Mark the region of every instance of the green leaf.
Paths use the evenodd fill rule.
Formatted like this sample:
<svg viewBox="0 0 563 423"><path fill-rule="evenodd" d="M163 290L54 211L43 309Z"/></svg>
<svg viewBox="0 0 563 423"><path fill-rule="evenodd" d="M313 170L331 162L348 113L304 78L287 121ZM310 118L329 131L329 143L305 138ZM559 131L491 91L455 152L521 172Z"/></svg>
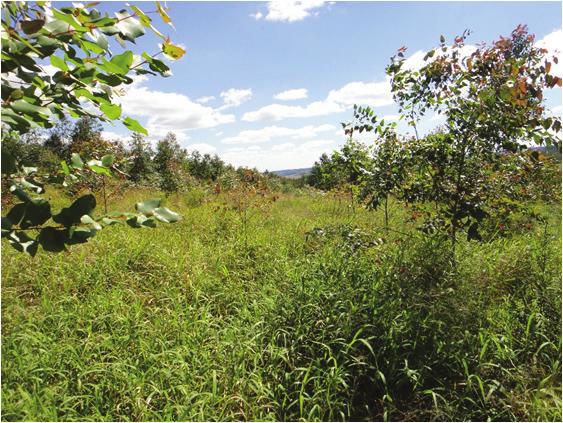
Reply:
<svg viewBox="0 0 563 423"><path fill-rule="evenodd" d="M134 228L140 228L144 226L147 227L156 227L156 223L154 219L152 218L147 218L146 216L142 215L137 215L126 220L126 223L130 226Z"/></svg>
<svg viewBox="0 0 563 423"><path fill-rule="evenodd" d="M12 230L12 223L8 217L1 217L1 237L6 237Z"/></svg>
<svg viewBox="0 0 563 423"><path fill-rule="evenodd" d="M133 54L131 51L127 51L119 55L114 56L109 62L117 68L120 71L116 72L123 75L127 74L133 61Z"/></svg>
<svg viewBox="0 0 563 423"><path fill-rule="evenodd" d="M91 170L96 173L105 175L109 177L112 177L113 175L110 170L106 167L90 163L93 161L89 162L88 161L88 165ZM94 162L98 162L100 161L96 161Z"/></svg>
<svg viewBox="0 0 563 423"><path fill-rule="evenodd" d="M161 5L159 1L156 2L158 11L161 17L164 22L171 25L172 23L172 22L169 16Z"/></svg>
<svg viewBox="0 0 563 423"><path fill-rule="evenodd" d="M89 238L94 237L97 231L95 229L91 229L80 227L71 227L65 235L65 243L69 245L79 244L87 242Z"/></svg>
<svg viewBox="0 0 563 423"><path fill-rule="evenodd" d="M35 192L38 194L40 194L44 192L44 185L38 182L31 178L22 178L19 180L19 184L23 187Z"/></svg>
<svg viewBox="0 0 563 423"><path fill-rule="evenodd" d="M67 227L81 223L81 218L85 215L90 215L96 207L96 198L91 194L87 194L74 201L72 205L67 208L63 208L59 214L53 216L53 220L57 223L59 223Z"/></svg>
<svg viewBox="0 0 563 423"><path fill-rule="evenodd" d="M9 105L13 110L20 113L29 114L36 114L40 113L49 115L50 113L49 109L43 107L37 106L23 100L18 100L10 103Z"/></svg>
<svg viewBox="0 0 563 423"><path fill-rule="evenodd" d="M148 131L136 120L129 117L128 117L123 120L123 124L129 129L134 132L143 133L141 134L148 135Z"/></svg>
<svg viewBox="0 0 563 423"><path fill-rule="evenodd" d="M78 169L82 169L84 168L84 164L79 154L75 153L74 152L71 156L71 166L74 168Z"/></svg>
<svg viewBox="0 0 563 423"><path fill-rule="evenodd" d="M97 43L86 40L82 40L81 42L84 49L92 52L96 54L101 54L105 53L105 49L98 45Z"/></svg>
<svg viewBox="0 0 563 423"><path fill-rule="evenodd" d="M30 175L37 172L38 168L36 167L30 167L22 166L22 169L26 175Z"/></svg>
<svg viewBox="0 0 563 423"><path fill-rule="evenodd" d="M30 20L20 21L20 24L23 32L28 35L36 33L43 27L45 23L45 19L38 19L34 20Z"/></svg>
<svg viewBox="0 0 563 423"><path fill-rule="evenodd" d="M66 175L70 175L70 169L65 160L64 160L60 162L62 170L65 174Z"/></svg>
<svg viewBox="0 0 563 423"><path fill-rule="evenodd" d="M22 229L26 229L33 226L38 226L43 224L51 218L51 211L50 204L47 200L41 199L41 201L18 203L12 207L6 216L12 224L17 225Z"/></svg>
<svg viewBox="0 0 563 423"><path fill-rule="evenodd" d="M135 204L135 208L138 212L148 216L152 216L157 208L160 207L161 201L161 199L157 198L154 198L141 202Z"/></svg>
<svg viewBox="0 0 563 423"><path fill-rule="evenodd" d="M180 220L180 215L172 211L165 207L160 207L154 210L154 214L155 218L165 223L174 223Z"/></svg>
<svg viewBox="0 0 563 423"><path fill-rule="evenodd" d="M101 111L105 114L106 117L112 120L118 119L121 115L122 111L121 106L117 104L102 104L100 107Z"/></svg>
<svg viewBox="0 0 563 423"><path fill-rule="evenodd" d="M102 226L97 222L90 216L86 214L87 215L83 215L80 219L81 223L85 224L90 226L90 228L97 231L102 229Z"/></svg>
<svg viewBox="0 0 563 423"><path fill-rule="evenodd" d="M18 231L9 235L8 239L11 245L17 250L21 252L26 252L34 257L38 249L38 245L37 241L30 237L23 231Z"/></svg>
<svg viewBox="0 0 563 423"><path fill-rule="evenodd" d="M104 155L101 159L102 165L109 168L113 163L115 159L114 155L110 154L106 155Z"/></svg>
<svg viewBox="0 0 563 423"><path fill-rule="evenodd" d="M474 222L475 223L471 224L468 230L467 235L467 241L474 240L482 241L482 238L478 231L478 223Z"/></svg>
<svg viewBox="0 0 563 423"><path fill-rule="evenodd" d="M182 47L175 45L171 43L168 40L163 43L162 48L163 53L170 58L174 60L177 60L184 56L186 52Z"/></svg>
<svg viewBox="0 0 563 423"><path fill-rule="evenodd" d="M105 217L104 216L101 220L102 224L106 226L110 226L112 225L122 223L118 220Z"/></svg>
<svg viewBox="0 0 563 423"><path fill-rule="evenodd" d="M65 230L59 230L52 227L48 227L42 229L37 239L39 243L45 251L54 252L60 252L65 250L65 241L67 238Z"/></svg>
<svg viewBox="0 0 563 423"><path fill-rule="evenodd" d="M66 72L69 71L69 68L65 61L61 58L53 55L50 58L51 63L53 66Z"/></svg>

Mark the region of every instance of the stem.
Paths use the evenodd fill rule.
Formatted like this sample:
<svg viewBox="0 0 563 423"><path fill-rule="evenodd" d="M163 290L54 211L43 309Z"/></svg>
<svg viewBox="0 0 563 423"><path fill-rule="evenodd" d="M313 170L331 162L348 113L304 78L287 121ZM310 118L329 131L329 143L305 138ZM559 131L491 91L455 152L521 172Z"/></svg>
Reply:
<svg viewBox="0 0 563 423"><path fill-rule="evenodd" d="M106 190L105 177L102 176L102 187L104 202L104 213L106 214L108 213L107 208L107 201Z"/></svg>
<svg viewBox="0 0 563 423"><path fill-rule="evenodd" d="M386 195L385 198L384 206L385 214L385 227L387 231L388 229L388 195Z"/></svg>

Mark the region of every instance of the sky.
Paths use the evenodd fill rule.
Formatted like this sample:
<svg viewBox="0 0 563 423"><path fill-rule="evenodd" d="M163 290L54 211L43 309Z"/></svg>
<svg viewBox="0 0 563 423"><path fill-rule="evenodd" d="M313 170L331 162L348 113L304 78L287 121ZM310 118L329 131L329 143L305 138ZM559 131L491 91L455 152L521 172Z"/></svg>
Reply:
<svg viewBox="0 0 563 423"><path fill-rule="evenodd" d="M441 34L450 42L467 28L472 31L468 44L489 43L510 32L519 24L526 24L538 43L552 51L563 46L562 2L326 2L315 0L294 1L286 0L267 2L166 2L175 28L160 22L156 25L176 43L184 46L187 52L181 60L168 63L173 73L170 77L138 77L119 99L125 115L138 119L149 131L149 139L154 143L170 131L174 132L183 147L205 153L216 153L224 160L236 166L255 167L262 171L310 167L321 154L338 148L346 141L340 123L351 119L354 103L372 106L377 115L390 122L398 117L384 69L398 48L406 46L408 63L414 67L421 64L423 53L437 46ZM158 38L148 33L137 41L133 52L158 52ZM546 104L552 112L561 115L561 88L546 94ZM120 123L105 126L105 135L111 139L128 139L129 133ZM439 116L428 116L418 130L425 133L440 124ZM102 4L99 8L113 13L120 9L120 2ZM146 11L154 9L154 3L133 3ZM563 59L551 72L561 75ZM407 134L408 128L401 122L398 129Z"/></svg>

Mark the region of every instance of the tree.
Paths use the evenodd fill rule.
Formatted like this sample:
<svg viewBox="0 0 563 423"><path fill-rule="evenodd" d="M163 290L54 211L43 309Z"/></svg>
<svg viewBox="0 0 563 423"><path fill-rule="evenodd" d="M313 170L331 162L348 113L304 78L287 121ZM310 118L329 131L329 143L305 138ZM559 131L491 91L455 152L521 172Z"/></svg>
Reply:
<svg viewBox="0 0 563 423"><path fill-rule="evenodd" d="M186 158L186 152L180 146L174 133L170 132L164 138L158 142L154 159L155 168L161 179L161 189L167 193L178 191L181 183L182 165Z"/></svg>
<svg viewBox="0 0 563 423"><path fill-rule="evenodd" d="M137 183L148 178L153 172L153 168L151 158L154 154L148 142L144 138L142 134L138 133L133 133L130 143L129 157L131 161L128 173L131 180Z"/></svg>
<svg viewBox="0 0 563 423"><path fill-rule="evenodd" d="M60 157L61 159L69 156L68 147L71 141L73 129L73 125L70 119L64 117L57 122L56 122L54 126L48 130L47 138L44 143L44 146Z"/></svg>
<svg viewBox="0 0 563 423"><path fill-rule="evenodd" d="M352 138L355 132L374 132L374 144L371 158L367 157L365 152L359 155L358 168L355 173L361 187L361 197L368 200L368 207L375 209L383 202L384 207L385 227L388 228L389 216L388 204L389 196L398 190L404 179L406 152L404 140L400 140L395 130L396 126L394 122L386 124L385 120L379 120L371 108L354 105L353 121L342 124L346 134Z"/></svg>
<svg viewBox="0 0 563 423"><path fill-rule="evenodd" d="M147 134L146 130L134 119L122 116L122 110L115 97L116 88L134 82L130 75L148 74L167 76L171 73L167 65L155 57L162 54L174 60L184 56L184 49L175 45L154 27L150 18L136 6L132 5L116 13L114 18L93 8L98 3L91 3L85 6L79 3L58 9L47 2L9 2L2 6L2 119L3 133L14 131L24 134L37 127L52 128L57 119L63 119L68 115L75 118L88 117L106 121L120 120L129 129ZM137 213L123 213L93 218L96 200L92 194L83 195L58 214L52 214L49 201L39 197L31 197L27 191L37 194L44 193L44 182L72 183L85 173L111 176L116 169L112 154L84 162L78 153L72 153L68 164L65 160L56 174L40 175L36 166L21 167L21 171L10 175L10 192L20 200L2 219L2 234L16 250L35 255L40 244L45 251L57 252L65 250L67 245L85 242L104 226L117 223L121 217L132 227L154 226L156 221L174 222L180 219L178 215L161 206L160 200L154 199L135 204ZM162 41L159 50L153 56L143 52L137 59L129 49L120 54L112 54L109 42L112 38L123 46L144 34L150 28ZM165 23L171 22L164 8L156 1L157 11ZM58 70L50 77L43 67L48 62ZM53 146L60 146L61 138Z"/></svg>
<svg viewBox="0 0 563 423"><path fill-rule="evenodd" d="M465 228L469 239L479 239L479 225L485 216L484 201L488 187L485 172L488 166L500 157L500 153L524 150L527 139L545 145L558 143L554 133L561 131L561 119L544 116L543 90L561 85L561 78L550 74L551 62L557 63L557 57L547 58L547 50L534 46L534 37L528 34L526 26L518 26L507 39L502 37L490 46L481 46L468 55L465 41L470 32L455 38L453 45L447 46L442 36L439 48L429 51L425 57L425 64L418 70L404 68L404 48L400 49L386 70L391 80L393 95L404 118L414 127L420 118L430 111L444 115L446 131L442 135L427 138L423 151L432 154L440 152L440 160L427 162L424 166L437 166L435 177L441 178L440 188L434 192L441 207L440 214L444 219L443 229L450 234L454 255L457 232Z"/></svg>

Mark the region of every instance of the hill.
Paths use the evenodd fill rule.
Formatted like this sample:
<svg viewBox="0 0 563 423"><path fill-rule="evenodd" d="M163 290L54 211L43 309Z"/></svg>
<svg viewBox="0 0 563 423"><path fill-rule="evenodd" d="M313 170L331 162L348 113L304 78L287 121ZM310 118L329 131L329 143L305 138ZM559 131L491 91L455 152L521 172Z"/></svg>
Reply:
<svg viewBox="0 0 563 423"><path fill-rule="evenodd" d="M311 168L299 168L295 169L290 169L273 171L271 172L279 176L289 178L298 178L311 172Z"/></svg>

